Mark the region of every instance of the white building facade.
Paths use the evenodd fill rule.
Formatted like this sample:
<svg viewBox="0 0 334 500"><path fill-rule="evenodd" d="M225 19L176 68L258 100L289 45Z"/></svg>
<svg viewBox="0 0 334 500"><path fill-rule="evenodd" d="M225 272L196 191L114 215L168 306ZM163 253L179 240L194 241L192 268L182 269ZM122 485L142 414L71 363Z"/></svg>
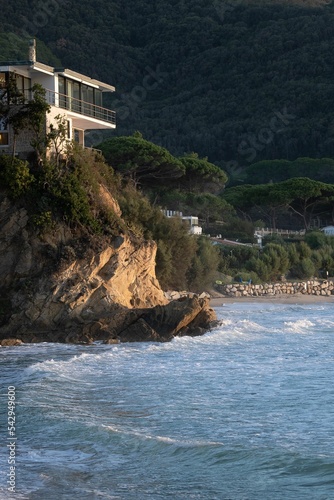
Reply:
<svg viewBox="0 0 334 500"><path fill-rule="evenodd" d="M55 68L36 61L35 41L31 42L28 61L0 62L0 93L7 89L10 81L14 81L19 92L28 101L32 99L32 88L34 84L40 84L45 90L45 98L50 107L50 112L46 116L46 133L50 128L50 124L56 124L55 116L61 116L67 123L67 137L69 141L73 140L84 146L84 135L87 130L116 129L116 113L102 106L102 96L104 92L115 92L115 87L91 78L85 75L63 68ZM12 149L13 133L10 126L4 119L0 117L0 152L10 153ZM32 150L28 138L19 135L15 149L18 154L28 153Z"/></svg>

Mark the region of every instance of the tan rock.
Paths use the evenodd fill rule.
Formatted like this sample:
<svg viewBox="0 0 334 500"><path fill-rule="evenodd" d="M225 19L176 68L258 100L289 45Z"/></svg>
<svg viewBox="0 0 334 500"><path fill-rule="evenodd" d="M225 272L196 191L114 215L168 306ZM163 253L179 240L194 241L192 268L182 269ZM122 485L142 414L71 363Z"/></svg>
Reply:
<svg viewBox="0 0 334 500"><path fill-rule="evenodd" d="M14 338L9 338L7 339L3 339L0 344L3 347L15 346L20 345L23 343L22 340Z"/></svg>
<svg viewBox="0 0 334 500"><path fill-rule="evenodd" d="M108 190L104 185L100 184L99 189L99 196L101 204L113 212L118 216L121 217L122 213L118 203Z"/></svg>

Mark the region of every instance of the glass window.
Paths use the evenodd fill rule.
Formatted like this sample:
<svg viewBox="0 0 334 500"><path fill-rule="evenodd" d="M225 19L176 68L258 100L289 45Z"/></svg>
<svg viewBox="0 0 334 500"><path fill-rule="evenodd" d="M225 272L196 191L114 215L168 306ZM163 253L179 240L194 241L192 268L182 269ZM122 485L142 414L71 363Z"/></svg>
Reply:
<svg viewBox="0 0 334 500"><path fill-rule="evenodd" d="M24 92L24 77L20 75L16 75L16 85L19 92L22 93Z"/></svg>
<svg viewBox="0 0 334 500"><path fill-rule="evenodd" d="M65 81L64 77L59 76L58 79L58 87L59 93L65 95Z"/></svg>
<svg viewBox="0 0 334 500"><path fill-rule="evenodd" d="M65 92L67 96L67 109L68 109L72 110L72 106L73 86L73 82L70 80L66 80L66 92Z"/></svg>
<svg viewBox="0 0 334 500"><path fill-rule="evenodd" d="M88 115L90 111L91 106L88 103L87 105L89 97L88 96L88 86L83 84L81 86L81 97L83 102L82 103L82 113Z"/></svg>
<svg viewBox="0 0 334 500"><path fill-rule="evenodd" d="M7 74L5 73L0 73L0 99L4 99L4 96L6 96L6 91L7 83L6 85L7 79Z"/></svg>
<svg viewBox="0 0 334 500"><path fill-rule="evenodd" d="M8 145L8 132L0 132L0 146L4 146Z"/></svg>
<svg viewBox="0 0 334 500"><path fill-rule="evenodd" d="M7 131L8 123L7 119L3 117L1 118L0 119L0 132Z"/></svg>
<svg viewBox="0 0 334 500"><path fill-rule="evenodd" d="M26 77L24 77L24 89L26 90L30 90L31 88L31 79Z"/></svg>
<svg viewBox="0 0 334 500"><path fill-rule="evenodd" d="M5 88L6 86L6 81L7 81L6 77L6 73L4 72L2 73L0 73L0 88Z"/></svg>
<svg viewBox="0 0 334 500"><path fill-rule="evenodd" d="M58 83L59 101L59 106L62 108L67 109L67 104L65 95L66 91L65 84L65 78L60 76L58 78Z"/></svg>
<svg viewBox="0 0 334 500"><path fill-rule="evenodd" d="M6 145L8 145L8 123L6 119L4 118L0 118L0 144L1 146Z"/></svg>
<svg viewBox="0 0 334 500"><path fill-rule="evenodd" d="M77 82L73 82L73 98L78 99L79 101L80 97L80 84Z"/></svg>
<svg viewBox="0 0 334 500"><path fill-rule="evenodd" d="M102 107L102 91L98 90L100 89L95 89L95 104L98 106Z"/></svg>
<svg viewBox="0 0 334 500"><path fill-rule="evenodd" d="M84 145L84 131L80 129L74 129L73 132L73 137L74 141L81 145Z"/></svg>
<svg viewBox="0 0 334 500"><path fill-rule="evenodd" d="M88 87L88 97L87 102L94 104L94 89L92 87Z"/></svg>
<svg viewBox="0 0 334 500"><path fill-rule="evenodd" d="M21 75L15 75L16 86L19 94L22 94L26 99L30 100L31 98L31 79L25 77Z"/></svg>
<svg viewBox="0 0 334 500"><path fill-rule="evenodd" d="M75 111L80 112L80 84L77 82L73 82L73 104L72 109Z"/></svg>
<svg viewBox="0 0 334 500"><path fill-rule="evenodd" d="M93 116L94 111L93 107L94 101L94 89L90 87L87 86L86 91L87 91L86 98L86 103L84 106L84 114L86 114L88 116Z"/></svg>
<svg viewBox="0 0 334 500"><path fill-rule="evenodd" d="M82 99L84 102L88 102L88 86L83 84L81 86L81 93Z"/></svg>

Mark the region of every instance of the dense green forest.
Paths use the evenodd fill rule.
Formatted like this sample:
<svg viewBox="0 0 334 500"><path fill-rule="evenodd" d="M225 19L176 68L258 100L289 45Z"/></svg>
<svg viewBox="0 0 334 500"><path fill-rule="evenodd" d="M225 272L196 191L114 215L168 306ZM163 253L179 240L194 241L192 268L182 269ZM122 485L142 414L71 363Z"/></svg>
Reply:
<svg viewBox="0 0 334 500"><path fill-rule="evenodd" d="M126 135L138 130L149 140L168 148L172 154L180 155L193 151L226 169L232 178L237 178L243 168L264 159L283 159L294 160L299 157L334 157L333 91L334 87L334 4L316 8L307 7L321 2L286 2L252 2L208 0L159 0L155 2L132 0L96 0L93 4L87 0L50 0L46 2L18 0L14 3L1 0L1 32L27 37L34 35L40 40L39 57L48 62L51 56L45 51L46 46L63 65L116 85L117 93L108 99L118 113L117 135ZM15 55L15 39L10 35L8 49L2 33L0 59ZM22 57L22 46L18 43L16 53ZM102 142L99 134L95 142Z"/></svg>

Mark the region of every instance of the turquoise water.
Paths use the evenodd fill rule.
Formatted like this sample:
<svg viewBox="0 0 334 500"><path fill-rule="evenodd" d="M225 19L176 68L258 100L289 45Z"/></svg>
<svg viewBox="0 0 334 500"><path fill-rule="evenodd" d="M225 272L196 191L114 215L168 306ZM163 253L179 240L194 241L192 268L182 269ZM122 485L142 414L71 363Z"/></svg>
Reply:
<svg viewBox="0 0 334 500"><path fill-rule="evenodd" d="M65 499L170 499L241 500L334 499L334 326L333 303L305 305L238 303L217 308L217 313L224 321L222 326L202 337L176 339L169 343L76 346L53 344L39 344L1 349L1 415L3 442L7 439L6 395L8 386L16 387L16 493L12 495L7 491L8 453L4 446L1 451L0 499L60 500Z"/></svg>

